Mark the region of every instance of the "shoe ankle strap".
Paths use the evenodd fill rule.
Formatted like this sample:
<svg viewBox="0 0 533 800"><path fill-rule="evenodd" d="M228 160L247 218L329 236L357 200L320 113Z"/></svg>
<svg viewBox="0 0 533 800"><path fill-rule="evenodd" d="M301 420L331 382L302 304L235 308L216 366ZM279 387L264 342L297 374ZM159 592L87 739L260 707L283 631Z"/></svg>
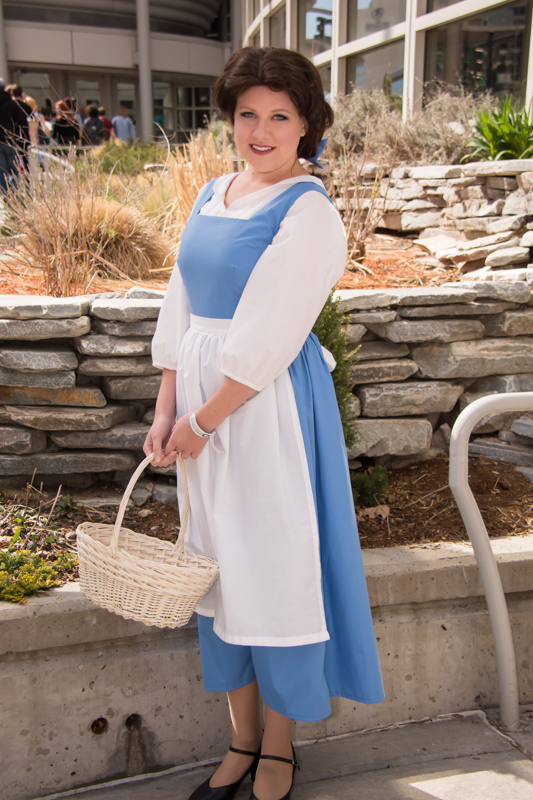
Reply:
<svg viewBox="0 0 533 800"><path fill-rule="evenodd" d="M273 760L290 764L294 766L300 768L296 758L292 759L287 758L273 755L266 755L262 754L259 756L260 760Z"/></svg>
<svg viewBox="0 0 533 800"><path fill-rule="evenodd" d="M255 752L239 749L232 746L229 746L229 750L232 752L253 757L257 757L259 755L259 751Z"/></svg>

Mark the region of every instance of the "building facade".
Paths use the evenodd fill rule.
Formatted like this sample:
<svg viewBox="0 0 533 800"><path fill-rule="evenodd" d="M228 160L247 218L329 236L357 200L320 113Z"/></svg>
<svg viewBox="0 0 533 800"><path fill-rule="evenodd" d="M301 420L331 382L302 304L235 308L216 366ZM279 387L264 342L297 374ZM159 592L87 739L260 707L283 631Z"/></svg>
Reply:
<svg viewBox="0 0 533 800"><path fill-rule="evenodd" d="M80 109L90 104L104 105L108 116L114 115L120 105L126 106L137 125L137 132L146 139L163 131L178 140L185 140L192 131L200 127L212 109L212 86L233 47L239 46L241 39L240 0L0 0L0 76L7 82L21 84L27 94L35 98L39 106L53 109L55 101L66 96L76 96ZM234 32L238 37L232 41L230 18L237 22Z"/></svg>
<svg viewBox="0 0 533 800"><path fill-rule="evenodd" d="M431 82L460 83L468 90L490 89L495 95L512 95L531 103L533 96L533 62L531 40L532 0L505 2L488 0L334 0L246 0L244 11L244 44L284 46L298 50L311 58L320 71L327 90L332 97L358 89L381 89L401 97L404 118L422 106L425 86Z"/></svg>
<svg viewBox="0 0 533 800"><path fill-rule="evenodd" d="M52 108L58 98L75 95L81 108L91 103L105 106L108 116L115 114L120 104L127 107L137 124L138 135L146 139L163 132L181 142L202 125L213 109L212 87L230 52L241 44L285 46L305 54L318 66L330 97L359 89L380 89L399 97L405 118L422 106L425 88L433 81L462 85L471 90L490 89L495 95L512 95L530 102L533 97L533 69L531 22L533 0L497 1L493 0L269 0L82 0L0 0L0 76L6 81L19 83L41 106Z"/></svg>

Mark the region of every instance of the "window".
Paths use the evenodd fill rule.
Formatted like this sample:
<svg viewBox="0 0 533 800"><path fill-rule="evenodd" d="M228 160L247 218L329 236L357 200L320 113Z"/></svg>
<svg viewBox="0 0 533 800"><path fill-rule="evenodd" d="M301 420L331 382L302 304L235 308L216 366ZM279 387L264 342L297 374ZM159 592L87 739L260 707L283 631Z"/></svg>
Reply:
<svg viewBox="0 0 533 800"><path fill-rule="evenodd" d="M502 7L428 31L426 38L425 71L425 81L437 80L452 84L460 83L468 90L491 90L494 94L524 97L525 91L530 25L531 2L524 2L510 6Z"/></svg>
<svg viewBox="0 0 533 800"><path fill-rule="evenodd" d="M153 108L154 130L154 136L158 138L163 136L163 131L168 137L173 136L174 132L174 127L171 83L163 82L153 81Z"/></svg>
<svg viewBox="0 0 533 800"><path fill-rule="evenodd" d="M377 31L386 29L397 23L404 22L406 18L406 0L348 0L348 40L351 41L368 35Z"/></svg>
<svg viewBox="0 0 533 800"><path fill-rule="evenodd" d="M176 92L177 120L177 142L187 142L196 130L205 127L209 122L215 110L213 100L212 91L212 87L177 87Z"/></svg>
<svg viewBox="0 0 533 800"><path fill-rule="evenodd" d="M380 47L347 58L346 81L346 88L347 92L357 89L369 90L380 89L391 95L402 95L403 89L404 40Z"/></svg>
<svg viewBox="0 0 533 800"><path fill-rule="evenodd" d="M332 0L298 0L298 50L305 55L310 58L331 48L332 26Z"/></svg>
<svg viewBox="0 0 533 800"><path fill-rule="evenodd" d="M403 40L357 54L347 59L346 68L346 91L350 92L354 89L381 89L389 95L401 95L403 91L403 57L404 45Z"/></svg>
<svg viewBox="0 0 533 800"><path fill-rule="evenodd" d="M284 8L269 19L269 37L270 45L276 47L285 47L286 41L286 10Z"/></svg>
<svg viewBox="0 0 533 800"><path fill-rule="evenodd" d="M318 70L321 77L324 91L325 97L328 102L331 102L331 64L321 66Z"/></svg>
<svg viewBox="0 0 533 800"><path fill-rule="evenodd" d="M76 80L76 96L78 104L78 108L84 113L87 106L92 105L100 106L101 104L99 81Z"/></svg>

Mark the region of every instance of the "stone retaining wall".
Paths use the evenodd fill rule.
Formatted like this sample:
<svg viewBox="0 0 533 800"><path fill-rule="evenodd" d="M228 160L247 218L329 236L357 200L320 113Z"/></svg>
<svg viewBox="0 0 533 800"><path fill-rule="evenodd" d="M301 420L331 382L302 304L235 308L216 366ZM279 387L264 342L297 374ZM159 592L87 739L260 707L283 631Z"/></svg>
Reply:
<svg viewBox="0 0 533 800"><path fill-rule="evenodd" d="M132 289L126 297L103 295L88 298L0 297L0 487L29 479L36 470L37 480L54 478L75 485L101 475L124 481L142 457L142 445L151 422L161 374L151 364L150 347L163 293ZM529 286L523 282L473 282L415 289L339 291L352 351L358 349L351 371L354 382L353 410L358 416L359 440L349 453L352 468L359 466L361 457L371 457L389 466L397 466L447 451L450 429L459 411L476 397L499 391L533 391L533 302ZM499 453L520 464L533 466L533 459L523 430L514 433L510 428L517 415L493 415L477 425L476 452ZM166 468L151 481L148 493L158 500L174 499L173 470Z"/></svg>
<svg viewBox="0 0 533 800"><path fill-rule="evenodd" d="M528 265L533 261L531 250L533 242L533 158L446 166L400 167L393 169L390 175L381 181L381 197L377 200L377 208L383 208L384 215L380 225L391 230L420 235L418 242L429 251L428 263L432 265L458 266L462 273L467 273L467 280L476 279L488 280L499 277L502 269L513 270L515 279L525 279ZM363 180L364 194L371 196L377 171L376 165L366 165ZM365 199L362 203L376 202Z"/></svg>

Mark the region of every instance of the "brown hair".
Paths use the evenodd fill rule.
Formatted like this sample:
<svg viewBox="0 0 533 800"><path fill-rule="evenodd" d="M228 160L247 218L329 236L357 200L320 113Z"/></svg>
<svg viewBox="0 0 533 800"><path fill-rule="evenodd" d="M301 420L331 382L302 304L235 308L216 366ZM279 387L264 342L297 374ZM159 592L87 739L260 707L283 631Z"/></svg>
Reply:
<svg viewBox="0 0 533 800"><path fill-rule="evenodd" d="M310 158L316 155L318 143L322 138L325 130L333 124L333 111L325 99L320 74L314 65L300 53L282 48L266 47L245 47L232 54L225 66L224 71L215 84L215 102L222 116L233 124L237 99L243 92L255 86L266 86L272 90L286 92L302 117L307 121L308 129L300 141L297 153L300 158Z"/></svg>

